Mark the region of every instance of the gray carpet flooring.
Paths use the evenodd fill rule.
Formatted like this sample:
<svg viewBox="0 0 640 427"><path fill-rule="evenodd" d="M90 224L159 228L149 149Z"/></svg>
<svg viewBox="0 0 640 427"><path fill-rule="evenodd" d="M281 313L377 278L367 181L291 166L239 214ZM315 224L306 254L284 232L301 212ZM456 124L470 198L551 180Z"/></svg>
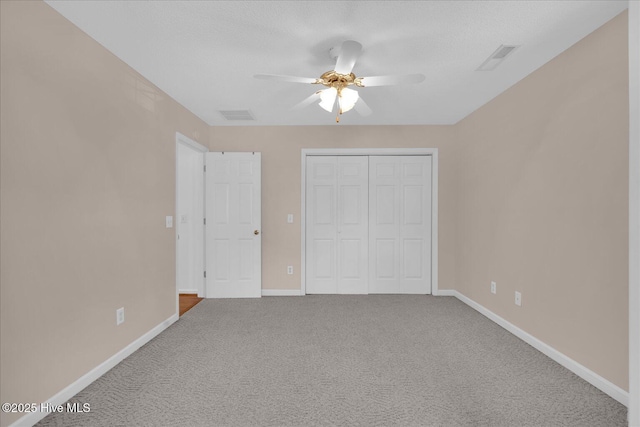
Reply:
<svg viewBox="0 0 640 427"><path fill-rule="evenodd" d="M40 422L40 426L508 426L626 426L627 411L625 407L453 297L383 295L377 296L334 296L268 297L252 300L205 300L185 314L180 320L73 398L70 402L91 403L91 413L54 413Z"/></svg>

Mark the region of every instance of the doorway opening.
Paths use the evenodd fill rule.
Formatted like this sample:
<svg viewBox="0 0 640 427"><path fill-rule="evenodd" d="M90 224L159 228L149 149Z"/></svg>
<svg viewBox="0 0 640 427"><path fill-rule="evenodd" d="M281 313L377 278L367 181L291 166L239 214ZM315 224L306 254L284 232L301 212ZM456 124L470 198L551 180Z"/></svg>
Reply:
<svg viewBox="0 0 640 427"><path fill-rule="evenodd" d="M204 277L204 154L208 149L204 146L179 133L176 133L176 206L175 219L176 259L176 312L180 312L179 294L193 294L201 298L205 296Z"/></svg>

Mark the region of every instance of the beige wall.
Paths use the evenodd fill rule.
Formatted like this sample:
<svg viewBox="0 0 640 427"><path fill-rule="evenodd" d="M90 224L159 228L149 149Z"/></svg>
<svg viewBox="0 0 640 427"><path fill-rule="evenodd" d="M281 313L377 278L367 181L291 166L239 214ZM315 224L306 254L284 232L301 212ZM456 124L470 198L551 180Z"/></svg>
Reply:
<svg viewBox="0 0 640 427"><path fill-rule="evenodd" d="M600 28L456 125L460 147L456 258L457 266L457 290L622 388L627 390L628 380L628 121L627 17L625 12ZM515 290L522 291L522 308L514 305ZM490 280L497 281L498 293L494 296L489 293Z"/></svg>
<svg viewBox="0 0 640 427"><path fill-rule="evenodd" d="M175 313L175 253L174 230L165 229L165 215L175 215L175 131L196 139L197 132L207 144L209 127L152 85L44 3L1 1L0 45L1 117L0 306L1 319L0 402L43 402ZM116 328L115 310L125 306L126 322ZM18 417L2 413L0 424L7 425Z"/></svg>
<svg viewBox="0 0 640 427"><path fill-rule="evenodd" d="M454 246L455 242L455 194L456 176L454 128L450 126L346 126L335 124L327 126L260 127L211 127L210 151L260 151L262 155L262 201L263 289L300 289L301 242L300 221L301 197L301 148L378 148L382 147L405 148L427 147L439 149L439 288L452 289L455 284ZM287 224L287 213L294 213L294 224ZM294 275L286 275L287 265L294 265ZM327 115L328 124L333 120Z"/></svg>

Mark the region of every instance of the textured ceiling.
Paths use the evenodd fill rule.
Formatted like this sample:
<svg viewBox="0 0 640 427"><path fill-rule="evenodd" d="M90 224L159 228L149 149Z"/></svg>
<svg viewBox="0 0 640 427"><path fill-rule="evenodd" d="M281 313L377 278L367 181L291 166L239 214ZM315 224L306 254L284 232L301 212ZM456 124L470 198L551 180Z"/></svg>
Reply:
<svg viewBox="0 0 640 427"><path fill-rule="evenodd" d="M336 64L329 56L329 49L348 39L356 40L364 46L353 71L358 76L423 73L427 80L417 85L357 89L374 113L364 118L354 111L343 114L341 124L452 124L463 118L609 20L627 7L627 1L334 1L74 1L47 1L47 3L145 77L210 125L335 125L334 116L315 105L292 111L291 107L317 90L319 86L254 79L253 74L284 74L316 78ZM522 45L493 71L474 71L502 44ZM227 121L219 110L250 110L256 121Z"/></svg>

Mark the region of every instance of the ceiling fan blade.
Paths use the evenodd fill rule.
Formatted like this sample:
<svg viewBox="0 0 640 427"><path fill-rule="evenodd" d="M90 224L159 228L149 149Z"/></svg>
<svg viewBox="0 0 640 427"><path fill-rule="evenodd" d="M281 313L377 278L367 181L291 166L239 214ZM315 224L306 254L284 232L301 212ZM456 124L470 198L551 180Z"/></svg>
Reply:
<svg viewBox="0 0 640 427"><path fill-rule="evenodd" d="M340 74L347 74L351 73L356 61L360 54L362 47L360 43L351 40L347 40L342 44L340 53L337 58L336 65L334 71Z"/></svg>
<svg viewBox="0 0 640 427"><path fill-rule="evenodd" d="M316 78L312 78L292 76L283 75L261 74L257 74L253 77L259 79L272 80L283 81L287 82L300 83L314 84L317 80Z"/></svg>
<svg viewBox="0 0 640 427"><path fill-rule="evenodd" d="M355 110L362 116L367 116L373 113L370 107L366 104L361 96L360 96L354 107Z"/></svg>
<svg viewBox="0 0 640 427"><path fill-rule="evenodd" d="M360 79L361 82L364 87L381 86L397 85L406 84L412 84L419 83L425 80L425 76L422 74L410 74L408 75L402 75L380 76L364 77Z"/></svg>
<svg viewBox="0 0 640 427"><path fill-rule="evenodd" d="M291 108L293 109L291 110L298 110L306 107L319 100L320 100L320 91L316 92L315 92L311 95Z"/></svg>

